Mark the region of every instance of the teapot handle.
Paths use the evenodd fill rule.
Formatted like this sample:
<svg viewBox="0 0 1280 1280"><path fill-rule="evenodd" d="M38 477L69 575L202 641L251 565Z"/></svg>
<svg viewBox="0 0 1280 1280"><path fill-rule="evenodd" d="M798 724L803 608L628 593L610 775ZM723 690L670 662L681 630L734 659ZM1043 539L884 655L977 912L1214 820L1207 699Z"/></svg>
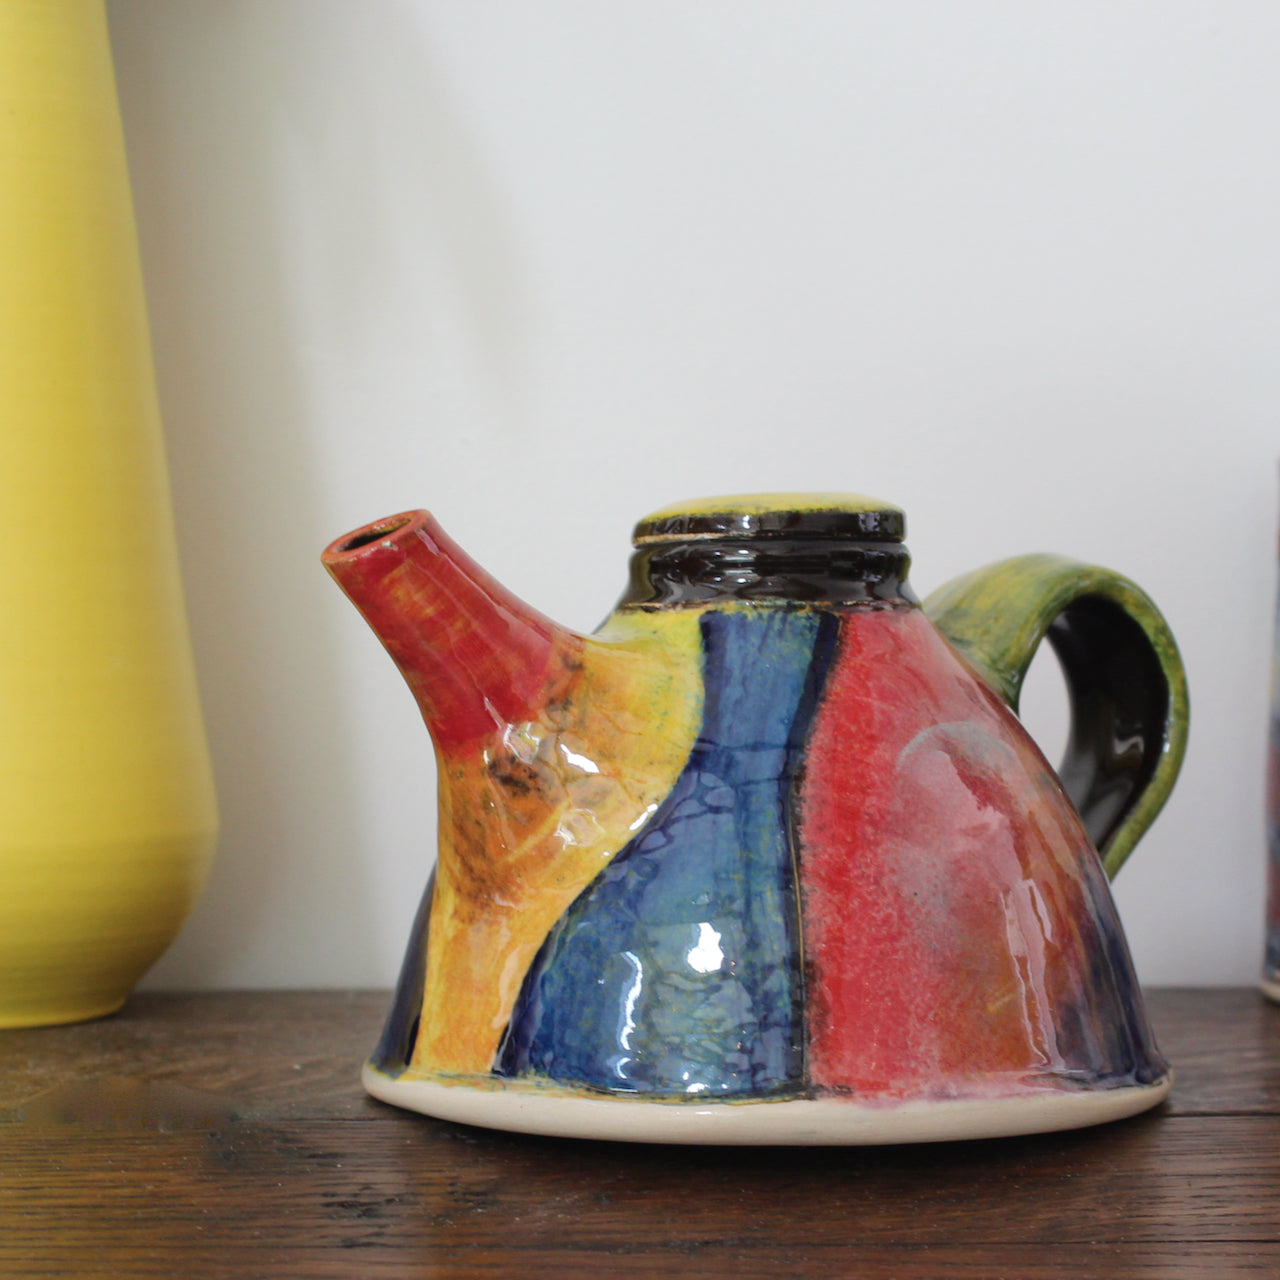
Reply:
<svg viewBox="0 0 1280 1280"><path fill-rule="evenodd" d="M1071 730L1059 776L1102 860L1108 876L1113 877L1164 804L1178 774L1185 750L1189 715L1186 675L1171 630L1149 597L1131 581L1108 570L1052 555L1027 555L991 564L947 583L928 597L923 607L937 629L1016 714L1024 676L1041 641L1047 636L1063 669L1071 711Z"/></svg>

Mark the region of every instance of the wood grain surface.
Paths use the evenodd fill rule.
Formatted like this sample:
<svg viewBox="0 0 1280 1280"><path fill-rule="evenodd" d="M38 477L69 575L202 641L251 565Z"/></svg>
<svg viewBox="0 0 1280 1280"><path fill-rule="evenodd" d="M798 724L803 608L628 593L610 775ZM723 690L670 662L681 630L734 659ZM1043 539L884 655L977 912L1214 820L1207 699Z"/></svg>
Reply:
<svg viewBox="0 0 1280 1280"><path fill-rule="evenodd" d="M1162 1046L1178 1072L1173 1099L1154 1113L1107 1127L1033 1138L873 1149L666 1148L524 1137L452 1125L386 1108L362 1095L357 1076L389 1000L385 993L236 993L136 996L116 1018L79 1026L0 1033L0 1277L24 1277L764 1276L1027 1278L1280 1276L1280 1012L1249 990L1151 991L1149 1004Z"/></svg>

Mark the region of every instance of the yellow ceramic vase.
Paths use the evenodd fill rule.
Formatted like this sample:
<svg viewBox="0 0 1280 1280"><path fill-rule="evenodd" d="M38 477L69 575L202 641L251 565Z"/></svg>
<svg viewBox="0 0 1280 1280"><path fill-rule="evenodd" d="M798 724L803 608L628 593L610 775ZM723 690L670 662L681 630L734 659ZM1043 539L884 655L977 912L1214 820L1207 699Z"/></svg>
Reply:
<svg viewBox="0 0 1280 1280"><path fill-rule="evenodd" d="M216 835L216 804L187 635L125 156L104 12L101 0L4 0L0 5L0 560L0 1027L74 1021L112 1012L174 938L204 882Z"/></svg>

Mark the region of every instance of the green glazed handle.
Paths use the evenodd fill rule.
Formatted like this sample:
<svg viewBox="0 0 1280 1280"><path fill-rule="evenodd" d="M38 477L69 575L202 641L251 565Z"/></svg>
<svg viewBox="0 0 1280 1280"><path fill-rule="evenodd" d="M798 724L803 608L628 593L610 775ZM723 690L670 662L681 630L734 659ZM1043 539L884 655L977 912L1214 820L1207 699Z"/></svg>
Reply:
<svg viewBox="0 0 1280 1280"><path fill-rule="evenodd" d="M1017 713L1021 685L1039 644L1047 635L1063 669L1071 710L1071 730L1059 776L1102 860L1108 876L1113 877L1168 798L1183 760L1188 729L1189 705L1185 672L1171 631L1150 598L1130 580L1105 569L1052 555L1029 555L998 562L953 580L929 596L923 606L936 627L994 691Z"/></svg>

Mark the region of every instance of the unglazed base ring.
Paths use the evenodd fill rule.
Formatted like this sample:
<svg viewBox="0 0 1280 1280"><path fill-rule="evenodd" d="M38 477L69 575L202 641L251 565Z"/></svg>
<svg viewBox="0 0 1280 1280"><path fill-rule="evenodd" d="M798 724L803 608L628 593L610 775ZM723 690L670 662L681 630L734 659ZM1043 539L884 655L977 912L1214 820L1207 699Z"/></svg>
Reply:
<svg viewBox="0 0 1280 1280"><path fill-rule="evenodd" d="M393 1078L366 1064L362 1077L365 1089L380 1101L442 1119L488 1128L555 1137L654 1143L742 1145L880 1145L1007 1137L1081 1128L1128 1118L1161 1103L1172 1088L1171 1074L1155 1084L1079 1091L1055 1088L990 1099L951 1099L870 1105L832 1099L737 1103L664 1102L585 1096L513 1081L476 1086L405 1077Z"/></svg>

